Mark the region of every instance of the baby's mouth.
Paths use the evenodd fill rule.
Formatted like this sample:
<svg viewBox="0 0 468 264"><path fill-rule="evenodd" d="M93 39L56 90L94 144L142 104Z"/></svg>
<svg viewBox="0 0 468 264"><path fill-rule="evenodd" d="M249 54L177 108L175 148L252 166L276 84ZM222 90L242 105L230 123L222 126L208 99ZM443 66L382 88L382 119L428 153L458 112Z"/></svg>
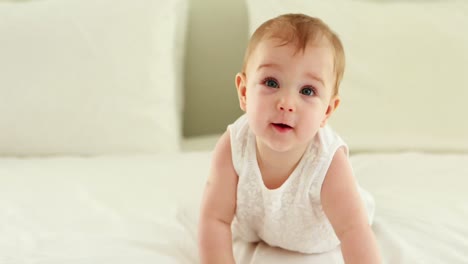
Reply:
<svg viewBox="0 0 468 264"><path fill-rule="evenodd" d="M272 123L272 125L275 129L277 132L282 133L287 133L293 130L293 127L287 124L281 123Z"/></svg>
<svg viewBox="0 0 468 264"><path fill-rule="evenodd" d="M273 123L274 126L285 129L292 129L292 127L286 124L280 123Z"/></svg>

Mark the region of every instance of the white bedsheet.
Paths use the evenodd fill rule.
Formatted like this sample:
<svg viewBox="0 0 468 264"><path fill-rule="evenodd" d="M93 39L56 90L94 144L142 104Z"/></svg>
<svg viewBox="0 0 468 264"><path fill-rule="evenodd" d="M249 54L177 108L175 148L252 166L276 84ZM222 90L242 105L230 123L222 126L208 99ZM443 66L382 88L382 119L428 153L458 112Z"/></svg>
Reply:
<svg viewBox="0 0 468 264"><path fill-rule="evenodd" d="M89 158L67 157L40 159L22 159L0 158L0 263L197 263L196 234L196 221L199 201L208 169L210 152L194 152L177 154L133 157L97 157ZM468 155L427 154L408 153L404 154L370 154L353 156L352 160L356 176L363 187L373 193L377 204L374 228L386 263L468 263L468 195L465 189L468 182ZM319 259L327 256L304 256L261 245L250 245L240 249L244 252L242 263L325 263Z"/></svg>

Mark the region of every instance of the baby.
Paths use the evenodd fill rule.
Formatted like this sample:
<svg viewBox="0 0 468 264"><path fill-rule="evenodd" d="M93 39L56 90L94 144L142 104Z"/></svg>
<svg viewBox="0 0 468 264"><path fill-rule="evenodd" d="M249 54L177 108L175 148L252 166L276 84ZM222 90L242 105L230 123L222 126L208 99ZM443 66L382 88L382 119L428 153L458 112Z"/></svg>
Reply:
<svg viewBox="0 0 468 264"><path fill-rule="evenodd" d="M341 138L327 125L327 121L340 104L339 85L343 76L345 61L343 47L337 35L319 19L300 14L286 14L267 21L258 28L251 38L245 54L242 72L237 74L235 79L240 105L245 114L235 121L220 138L214 150L210 171L202 203L199 226L199 250L202 263L234 263L233 242L234 237L250 242L262 241L271 246L308 254L328 252L340 247L345 263L381 263L380 254L371 226L374 207L372 197L359 187L354 177L348 157L348 148Z"/></svg>

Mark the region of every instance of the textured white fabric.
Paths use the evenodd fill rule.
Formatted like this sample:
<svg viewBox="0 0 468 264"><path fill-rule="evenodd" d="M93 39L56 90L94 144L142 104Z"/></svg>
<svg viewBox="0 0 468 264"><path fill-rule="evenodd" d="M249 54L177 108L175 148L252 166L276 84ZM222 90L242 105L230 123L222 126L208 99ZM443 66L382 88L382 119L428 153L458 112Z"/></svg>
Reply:
<svg viewBox="0 0 468 264"><path fill-rule="evenodd" d="M352 151L371 150L375 151L390 150L445 150L468 151L468 124L466 117L468 110L468 76L466 72L468 68L468 1L386 1L380 4L376 1L318 0L247 0L250 33L254 31L261 23L271 18L284 13L303 13L321 18L339 35L344 45L346 57L346 67L341 88L342 103L330 121L336 131L342 135Z"/></svg>
<svg viewBox="0 0 468 264"><path fill-rule="evenodd" d="M0 2L0 155L27 155L152 153L178 150L181 131L181 103L182 66L187 7L187 0L156 1L152 0L126 0L122 1L104 0L50 0L36 1Z"/></svg>
<svg viewBox="0 0 468 264"><path fill-rule="evenodd" d="M160 154L148 156L120 157L103 156L90 158L76 157L30 158L0 158L0 263L75 264L106 263L124 264L132 263L149 264L160 263L199 264L196 234L201 196L209 170L211 152ZM384 264L444 263L457 264L468 264L468 208L466 187L468 183L468 155L427 154L419 153L351 155L351 161L360 184L373 193L377 206L374 221L372 226L382 251ZM305 255L268 246L264 244L238 243L237 252L241 253L237 263L274 264L323 264L340 263L320 254Z"/></svg>
<svg viewBox="0 0 468 264"><path fill-rule="evenodd" d="M337 149L343 147L348 151L346 144L329 126L322 128L314 139L308 146L297 166L285 182L278 189L269 189L264 185L257 161L255 136L249 128L246 115L243 115L229 127L230 132L233 164L238 176L236 215L232 227L234 236L239 237L248 242L263 241L270 245L302 253L320 253L332 250L338 246L339 242L329 221L322 209L320 197L321 187L330 164ZM363 197L369 212L369 221L371 224L374 208L373 199L366 193Z"/></svg>

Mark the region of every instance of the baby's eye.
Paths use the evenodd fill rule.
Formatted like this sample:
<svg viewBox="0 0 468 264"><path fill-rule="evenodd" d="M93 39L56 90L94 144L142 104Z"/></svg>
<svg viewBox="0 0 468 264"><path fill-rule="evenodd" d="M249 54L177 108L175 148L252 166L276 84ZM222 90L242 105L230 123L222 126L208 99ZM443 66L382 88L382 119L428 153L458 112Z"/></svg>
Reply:
<svg viewBox="0 0 468 264"><path fill-rule="evenodd" d="M265 80L264 79L264 84L269 87L275 88L279 88L279 86L276 80L269 78Z"/></svg>
<svg viewBox="0 0 468 264"><path fill-rule="evenodd" d="M301 89L300 93L305 95L308 96L314 95L315 93L314 89L311 87L305 87Z"/></svg>

